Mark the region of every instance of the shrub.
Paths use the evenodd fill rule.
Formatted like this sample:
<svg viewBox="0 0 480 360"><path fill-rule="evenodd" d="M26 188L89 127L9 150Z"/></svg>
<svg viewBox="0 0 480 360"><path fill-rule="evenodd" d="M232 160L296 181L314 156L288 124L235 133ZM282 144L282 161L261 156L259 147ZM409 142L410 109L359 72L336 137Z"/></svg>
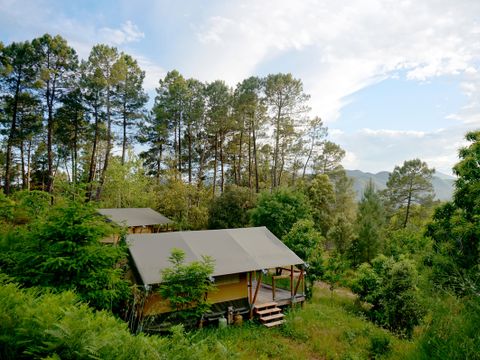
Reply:
<svg viewBox="0 0 480 360"><path fill-rule="evenodd" d="M191 319L198 319L211 308L206 299L206 294L210 291L214 290L215 286L211 283L210 278L214 270L214 264L212 259L208 257L203 257L202 261L196 261L189 264L185 264L185 252L180 249L173 249L169 259L173 267L162 270L162 284L160 285L159 292L162 297L169 300L172 310L174 310L173 316L182 320Z"/></svg>
<svg viewBox="0 0 480 360"><path fill-rule="evenodd" d="M305 197L302 193L286 189L280 189L272 193L265 192L260 195L256 206L251 212L251 220L253 225L258 226L265 226L279 238L283 238L291 229L298 220L307 219L311 218L310 212L310 207Z"/></svg>
<svg viewBox="0 0 480 360"><path fill-rule="evenodd" d="M370 337L370 345L369 349L370 355L371 358L376 359L380 358L386 355L391 351L391 347L390 338L385 334L375 334Z"/></svg>
<svg viewBox="0 0 480 360"><path fill-rule="evenodd" d="M228 186L222 194L214 199L209 209L209 217L208 228L213 229L238 228L245 227L248 225L250 220L248 211L254 206L255 200L252 193L248 188L244 188L232 185L233 186Z"/></svg>
<svg viewBox="0 0 480 360"><path fill-rule="evenodd" d="M372 265L366 264L361 265L351 286L352 290L359 295L360 300L368 302L373 305L369 312L371 318L379 324L407 337L411 337L414 327L418 325L424 313L424 311L419 301L416 286L418 279L418 274L412 261L403 259L397 262L391 258L381 255L373 260Z"/></svg>

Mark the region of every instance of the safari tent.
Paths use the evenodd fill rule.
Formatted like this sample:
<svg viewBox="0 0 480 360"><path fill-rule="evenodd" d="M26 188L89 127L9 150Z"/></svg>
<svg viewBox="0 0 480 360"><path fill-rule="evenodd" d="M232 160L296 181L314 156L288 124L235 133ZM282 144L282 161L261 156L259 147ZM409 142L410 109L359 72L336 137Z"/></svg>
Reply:
<svg viewBox="0 0 480 360"><path fill-rule="evenodd" d="M148 292L142 307L143 316L162 314L171 311L168 302L161 298L155 288L162 282L161 271L171 265L168 259L173 248L182 249L186 255L186 262L199 261L204 254L214 259L215 266L213 280L217 288L214 292L207 294L207 299L214 304L214 308L219 311L228 307L253 309L263 304L286 305L304 302L304 271L299 269L297 265L305 264L302 260L265 227L252 227L235 229L175 232L150 234L133 234L126 236L137 283L143 285ZM279 278L290 279L289 289L281 289L274 283ZM269 279L269 286L261 278Z"/></svg>
<svg viewBox="0 0 480 360"><path fill-rule="evenodd" d="M130 234L155 233L163 231L168 231L172 229L173 221L150 208L105 208L103 209L98 209L98 213L106 217L108 220L113 222L120 226L127 226L129 235ZM115 236L110 239L104 239L103 242L112 243L116 243L118 240L118 236Z"/></svg>

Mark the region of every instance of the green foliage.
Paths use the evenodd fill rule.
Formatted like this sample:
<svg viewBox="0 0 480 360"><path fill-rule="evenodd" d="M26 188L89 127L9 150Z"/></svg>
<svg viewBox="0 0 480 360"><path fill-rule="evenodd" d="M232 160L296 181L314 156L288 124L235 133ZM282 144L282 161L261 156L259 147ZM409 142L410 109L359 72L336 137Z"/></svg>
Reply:
<svg viewBox="0 0 480 360"><path fill-rule="evenodd" d="M209 223L208 227L211 229L216 229L239 228L248 226L250 221L249 212L247 212L255 206L255 200L254 196L248 188L238 187L233 185L227 187L221 195L215 198L209 208Z"/></svg>
<svg viewBox="0 0 480 360"><path fill-rule="evenodd" d="M383 253L388 256L392 256L396 259L398 259L402 256L417 258L423 256L428 256L431 252L431 240L420 232L410 227L400 229L389 232L385 239L384 248Z"/></svg>
<svg viewBox="0 0 480 360"><path fill-rule="evenodd" d="M300 192L284 189L278 189L272 193L266 192L260 194L256 207L251 212L251 218L253 226L265 226L279 238L283 238L298 220L306 219L310 219L311 209L304 195Z"/></svg>
<svg viewBox="0 0 480 360"><path fill-rule="evenodd" d="M320 233L315 228L312 220L300 220L295 223L289 233L283 237L282 241L303 260L307 263L306 276L306 295L309 300L313 294L313 287L316 280L320 279L324 271L323 267L322 252L324 243L324 239Z"/></svg>
<svg viewBox="0 0 480 360"><path fill-rule="evenodd" d="M410 213L411 204L425 204L431 202L433 198L433 193L432 176L435 170L428 167L426 163L418 159L405 161L402 166L395 166L394 170L389 176L387 183L387 188L384 192L390 206L395 210L405 206L405 216L402 225L403 228L408 224Z"/></svg>
<svg viewBox="0 0 480 360"><path fill-rule="evenodd" d="M373 182L370 181L366 186L361 200L358 206L358 213L356 223L356 231L357 235L352 244L350 256L355 266L364 262L370 262L380 251L383 244L385 220L385 215L382 202L374 187Z"/></svg>
<svg viewBox="0 0 480 360"><path fill-rule="evenodd" d="M185 184L182 180L170 177L165 185L161 185L156 193L157 200L157 204L156 208L163 214L174 221L176 226L180 230L187 230L206 229L208 222L208 205L210 201L210 196L206 188Z"/></svg>
<svg viewBox="0 0 480 360"><path fill-rule="evenodd" d="M210 278L214 270L214 263L212 259L206 256L202 258L202 261L195 261L185 265L185 251L178 249L173 249L169 258L173 267L162 270L162 282L159 288L159 292L162 298L169 300L171 308L174 312L171 316L183 320L192 318L197 320L210 309L210 305L207 300L206 296L208 292L215 290L215 286L211 283Z"/></svg>
<svg viewBox="0 0 480 360"><path fill-rule="evenodd" d="M322 279L329 283L329 287L332 294L335 287L339 286L344 277L345 272L346 272L350 265L340 253L334 252L328 259Z"/></svg>
<svg viewBox="0 0 480 360"><path fill-rule="evenodd" d="M480 265L480 201L480 167L479 163L480 153L480 131L467 133L466 138L470 143L469 147L462 148L459 152L460 161L454 166L454 171L458 178L455 184L455 191L453 201L440 206L435 210L432 221L428 224L426 234L434 240L434 249L436 253L433 264L435 277L434 281L453 288L457 291L462 291L462 287L457 280L467 277L472 278L478 277ZM453 275L459 273L459 277Z"/></svg>
<svg viewBox="0 0 480 360"><path fill-rule="evenodd" d="M106 178L102 193L102 199L100 203L100 207L107 208L148 207L154 207L155 200L152 196L153 188L151 179L145 175L142 163L131 151L123 166L120 158L115 157L110 160L110 164L106 174Z"/></svg>
<svg viewBox="0 0 480 360"><path fill-rule="evenodd" d="M391 350L391 342L389 337L382 333L383 334L375 334L370 337L370 354L371 358L376 359L383 358L388 355Z"/></svg>
<svg viewBox="0 0 480 360"><path fill-rule="evenodd" d="M0 223L3 222L9 222L13 220L14 214L14 208L15 204L13 200L12 200L3 193L3 190L0 189Z"/></svg>
<svg viewBox="0 0 480 360"><path fill-rule="evenodd" d="M318 175L307 185L305 193L310 204L312 217L318 230L321 231L322 235L326 236L333 222L333 212L335 201L335 194L333 185L327 175Z"/></svg>
<svg viewBox="0 0 480 360"><path fill-rule="evenodd" d="M480 298L477 296L463 301L449 294L446 294L430 302L431 312L431 316L427 322L425 331L421 336L415 348L407 358L410 359L450 359L454 360L467 359L479 359L480 339L479 325L480 323Z"/></svg>
<svg viewBox="0 0 480 360"><path fill-rule="evenodd" d="M117 266L118 262L126 257L125 249L121 247L112 247L103 245L98 241L112 232L112 228L96 212L92 206L73 202L53 206L45 218L37 219L31 223L30 229L17 229L4 236L8 239L5 250L0 254L0 262L4 271L26 286L38 286L50 288L56 291L75 290L82 300L86 301L98 308L114 309L129 295L129 287L127 282L122 279L123 270Z"/></svg>
<svg viewBox="0 0 480 360"><path fill-rule="evenodd" d="M16 204L15 211L15 218L17 223L28 222L40 217L50 209L52 198L50 194L46 192L42 191L35 190L31 191L22 190L14 193L12 197Z"/></svg>
<svg viewBox="0 0 480 360"><path fill-rule="evenodd" d="M5 360L16 359L110 359L114 360L145 359L224 359L229 352L220 348L213 339L209 342L199 341L184 332L181 326L173 327L171 337L148 336L141 334L134 336L129 332L126 324L104 311L94 311L85 304L80 303L73 293L67 292L56 294L40 291L34 288L24 290L5 279L0 279L0 296L0 358Z"/></svg>
<svg viewBox="0 0 480 360"><path fill-rule="evenodd" d="M399 261L380 255L372 261L372 265L366 264L361 265L352 284L352 290L359 295L359 300L369 302L372 306L368 313L374 321L398 333L407 337L411 337L415 326L419 324L424 312L418 298L418 294L416 286L418 281L418 275L415 267L412 261L404 259Z"/></svg>

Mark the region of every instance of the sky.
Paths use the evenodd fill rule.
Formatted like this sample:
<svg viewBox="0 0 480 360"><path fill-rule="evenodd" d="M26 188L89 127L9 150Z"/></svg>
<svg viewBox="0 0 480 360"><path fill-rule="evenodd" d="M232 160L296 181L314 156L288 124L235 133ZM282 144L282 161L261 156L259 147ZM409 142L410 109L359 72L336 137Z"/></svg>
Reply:
<svg viewBox="0 0 480 360"><path fill-rule="evenodd" d="M224 80L231 86L252 75L264 76L271 73L288 72L303 81L305 93L310 94L311 116L320 116L329 128L329 137L346 149L345 168L372 172L387 171L409 159L420 158L441 172L451 174L451 168L457 161L458 148L466 144L463 139L466 132L480 128L480 0L322 0L261 0L199 1L135 0L102 1L98 0L0 0L0 40L5 44L15 41L30 40L45 33L60 34L75 48L80 58L86 58L92 46L98 43L113 45L135 57L146 72L145 87L152 96L160 78L170 70L177 69L185 76L207 81Z"/></svg>

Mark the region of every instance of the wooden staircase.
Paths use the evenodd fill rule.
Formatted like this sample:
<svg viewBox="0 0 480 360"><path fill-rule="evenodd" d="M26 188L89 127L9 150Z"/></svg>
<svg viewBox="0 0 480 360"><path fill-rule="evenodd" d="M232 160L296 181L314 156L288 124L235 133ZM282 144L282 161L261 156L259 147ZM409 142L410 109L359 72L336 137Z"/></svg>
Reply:
<svg viewBox="0 0 480 360"><path fill-rule="evenodd" d="M269 328L281 325L285 322L284 318L284 314L282 313L282 309L278 307L276 302L269 302L267 303L259 304L254 306L254 312L257 316L262 324Z"/></svg>

